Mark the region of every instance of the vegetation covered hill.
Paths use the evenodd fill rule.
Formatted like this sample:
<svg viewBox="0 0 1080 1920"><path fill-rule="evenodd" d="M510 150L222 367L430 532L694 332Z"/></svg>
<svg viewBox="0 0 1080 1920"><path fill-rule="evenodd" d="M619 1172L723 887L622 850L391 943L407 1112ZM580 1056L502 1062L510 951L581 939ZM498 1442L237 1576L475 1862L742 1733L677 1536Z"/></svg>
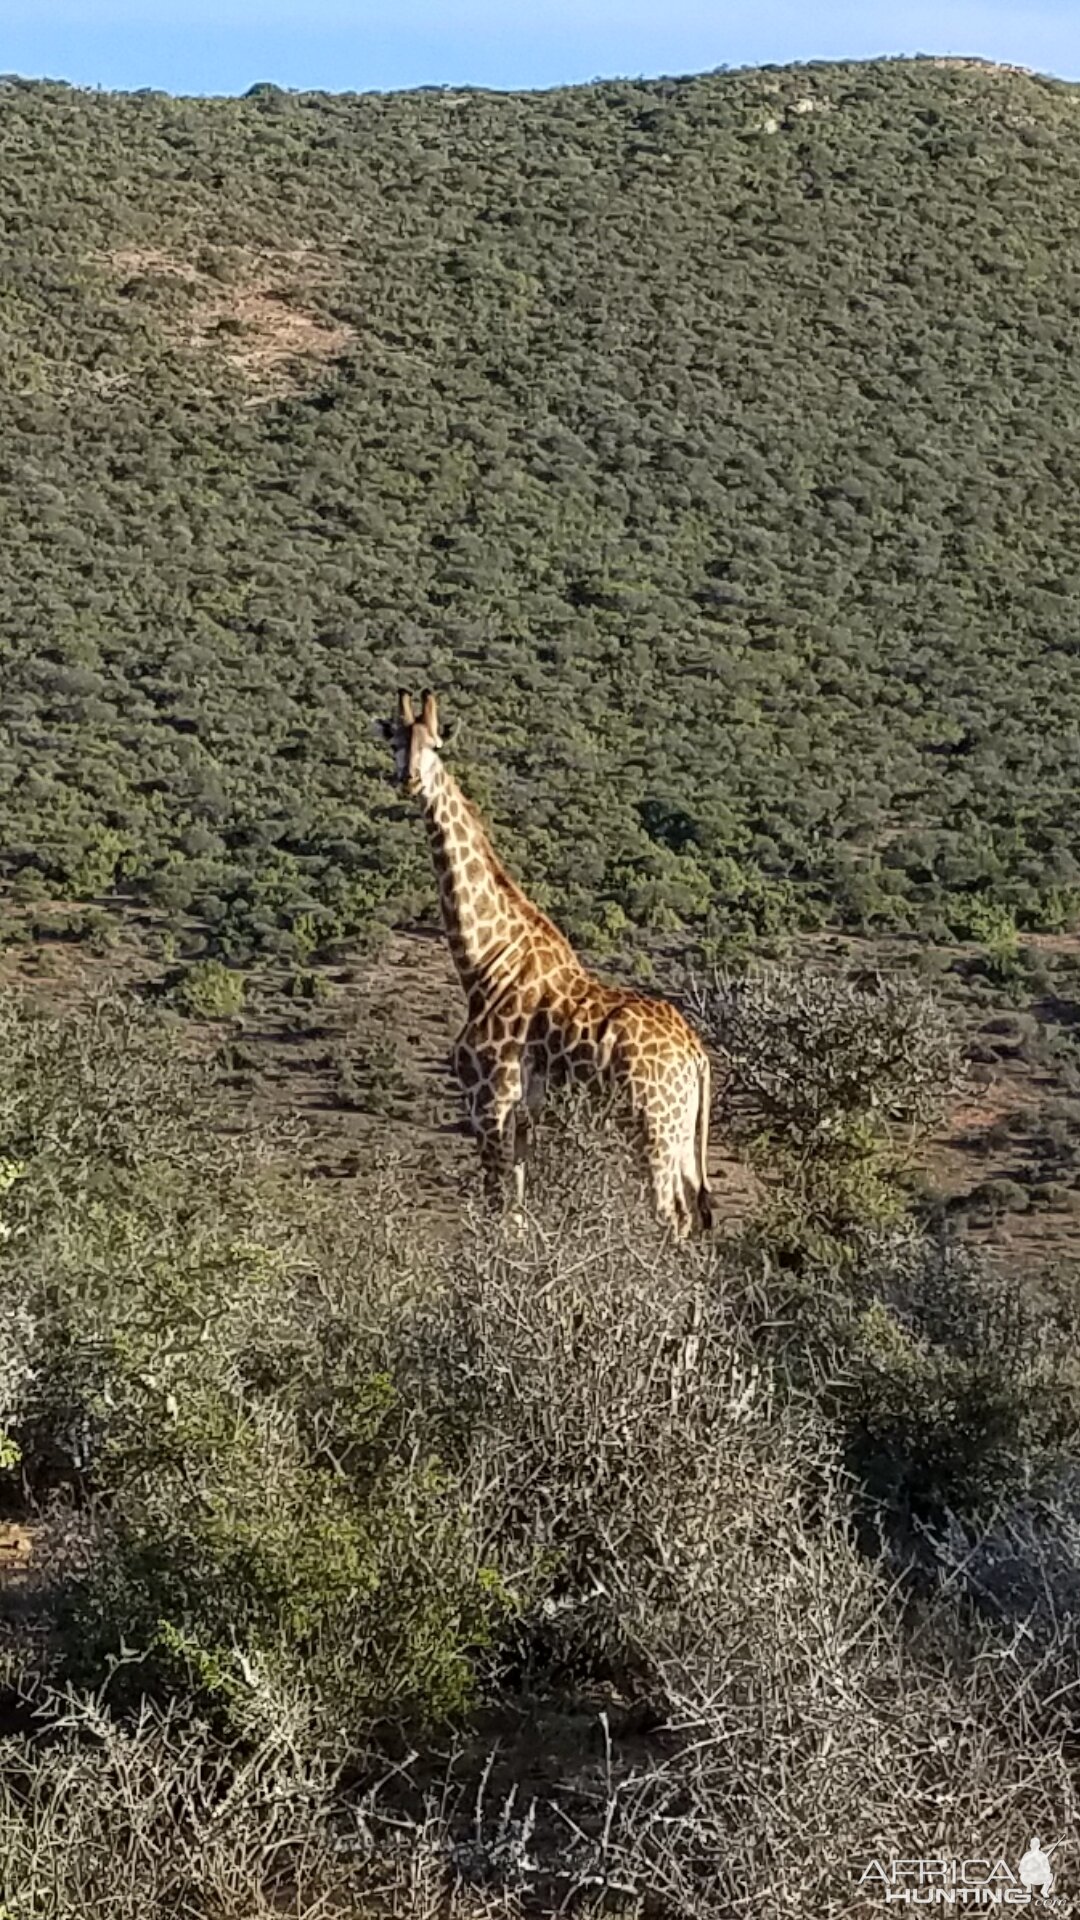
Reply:
<svg viewBox="0 0 1080 1920"><path fill-rule="evenodd" d="M1080 94L1065 85L985 68L920 62L745 72L518 96L433 92L388 96L289 95L265 86L239 102L96 94L10 80L0 88L0 486L0 693L3 868L23 898L128 895L204 924L226 958L269 944L291 952L417 910L432 898L423 841L389 796L367 722L398 680L432 679L466 721L461 768L530 886L596 946L632 924L715 933L822 922L979 935L993 907L1046 930L1068 924L1080 900L1073 791L1080 730L1076 628L1080 278L1068 246L1080 218Z"/></svg>

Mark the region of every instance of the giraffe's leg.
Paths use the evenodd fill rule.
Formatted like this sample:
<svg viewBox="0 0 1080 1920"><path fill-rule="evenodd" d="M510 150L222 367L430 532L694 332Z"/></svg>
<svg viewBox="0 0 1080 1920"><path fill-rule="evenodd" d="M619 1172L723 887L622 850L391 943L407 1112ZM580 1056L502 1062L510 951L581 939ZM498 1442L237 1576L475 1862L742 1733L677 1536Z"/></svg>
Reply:
<svg viewBox="0 0 1080 1920"><path fill-rule="evenodd" d="M653 1117L646 1117L646 1151L654 1210L659 1221L670 1229L677 1240L685 1239L690 1231L692 1216L685 1197L682 1162L682 1141L672 1134L670 1127Z"/></svg>
<svg viewBox="0 0 1080 1920"><path fill-rule="evenodd" d="M484 1064L484 1078L471 1090L470 1103L472 1128L479 1144L486 1193L492 1203L501 1203L508 1183L508 1177L515 1168L516 1144L515 1111L521 1097L521 1064L519 1059L498 1056Z"/></svg>
<svg viewBox="0 0 1080 1920"><path fill-rule="evenodd" d="M658 1170L654 1183L654 1192L658 1182L663 1194L656 1209L679 1241L688 1238L694 1230L707 1224L707 1216L702 1213L702 1181L700 1129L701 1071L696 1058L688 1058L672 1068L650 1115L650 1158Z"/></svg>
<svg viewBox="0 0 1080 1920"><path fill-rule="evenodd" d="M673 1231L677 1240L681 1241L690 1237L697 1209L692 1210L687 1198L685 1187L677 1173L673 1183L674 1218Z"/></svg>
<svg viewBox="0 0 1080 1920"><path fill-rule="evenodd" d="M675 1230L677 1225L676 1194L673 1166L665 1139L650 1134L647 1145L649 1176L654 1208L657 1218L664 1224Z"/></svg>
<svg viewBox="0 0 1080 1920"><path fill-rule="evenodd" d="M519 1208L524 1204L526 1162L530 1154L535 1127L543 1108L547 1084L545 1068L542 1064L526 1059L522 1071L523 1103L516 1115L514 1154L514 1182L516 1203Z"/></svg>
<svg viewBox="0 0 1080 1920"><path fill-rule="evenodd" d="M705 1209L703 1213L702 1189L699 1174L697 1144L695 1138L688 1142L680 1142L676 1181L677 1191L680 1196L687 1224L686 1232L706 1231L711 1223L710 1197L706 1188L704 1196Z"/></svg>
<svg viewBox="0 0 1080 1920"><path fill-rule="evenodd" d="M699 1070L695 1068L688 1074L681 1108L677 1154L677 1189L682 1198L688 1232L707 1231L711 1223L711 1210L707 1179L707 1164L703 1165L702 1146L699 1135L701 1122L699 1107L701 1095Z"/></svg>

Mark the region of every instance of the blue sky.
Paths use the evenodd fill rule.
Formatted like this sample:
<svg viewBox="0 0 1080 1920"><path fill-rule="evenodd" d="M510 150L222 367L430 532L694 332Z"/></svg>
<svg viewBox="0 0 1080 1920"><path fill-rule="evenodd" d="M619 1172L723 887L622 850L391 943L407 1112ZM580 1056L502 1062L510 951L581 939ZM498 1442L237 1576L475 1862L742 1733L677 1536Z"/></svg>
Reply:
<svg viewBox="0 0 1080 1920"><path fill-rule="evenodd" d="M1080 0L896 0L888 8L861 0L664 0L422 0L171 0L0 0L0 70L115 88L151 86L179 93L236 93L263 79L289 87L361 90L437 84L529 88L583 81L600 76L673 74L730 65L919 52L970 53L1080 79Z"/></svg>

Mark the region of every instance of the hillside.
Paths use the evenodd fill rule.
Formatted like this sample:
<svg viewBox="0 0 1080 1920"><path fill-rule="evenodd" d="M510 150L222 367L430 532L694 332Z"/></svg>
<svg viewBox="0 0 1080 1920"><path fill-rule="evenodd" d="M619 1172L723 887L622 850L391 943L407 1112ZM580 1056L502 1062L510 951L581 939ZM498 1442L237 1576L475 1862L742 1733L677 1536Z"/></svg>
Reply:
<svg viewBox="0 0 1080 1920"><path fill-rule="evenodd" d="M458 766L532 890L597 951L623 943L626 926L711 940L831 922L868 931L983 938L989 909L1046 932L1070 925L1080 901L1073 790L1080 729L1075 622L1079 275L1069 249L1080 218L1080 94L1066 85L988 68L925 61L746 72L519 96L434 92L387 96L288 95L267 87L240 101L97 94L8 80L0 89L0 326L2 330L0 664L2 860L16 903L135 899L234 960L268 946L287 956L427 910L433 898L422 838L391 798L367 723L398 680L432 679L466 723Z"/></svg>

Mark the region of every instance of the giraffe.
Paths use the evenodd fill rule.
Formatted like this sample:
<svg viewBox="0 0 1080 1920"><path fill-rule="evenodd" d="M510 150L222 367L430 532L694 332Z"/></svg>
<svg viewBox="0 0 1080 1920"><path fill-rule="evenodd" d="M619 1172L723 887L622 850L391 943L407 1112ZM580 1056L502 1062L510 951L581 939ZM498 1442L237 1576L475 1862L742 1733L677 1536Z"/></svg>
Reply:
<svg viewBox="0 0 1080 1920"><path fill-rule="evenodd" d="M434 861L444 928L467 1003L466 1021L453 1047L452 1066L466 1098L472 1131L478 1140L487 1193L497 1200L512 1181L518 1207L522 1204L528 1144L550 1083L600 1084L626 1094L642 1134L655 1211L680 1239L713 1223L707 1164L711 1079L709 1057L700 1039L672 1004L604 983L586 969L563 934L526 896L499 861L477 811L444 765L436 698L426 690L417 718L411 695L401 691L394 720L377 723L376 732L392 746L398 788L420 802Z"/></svg>

